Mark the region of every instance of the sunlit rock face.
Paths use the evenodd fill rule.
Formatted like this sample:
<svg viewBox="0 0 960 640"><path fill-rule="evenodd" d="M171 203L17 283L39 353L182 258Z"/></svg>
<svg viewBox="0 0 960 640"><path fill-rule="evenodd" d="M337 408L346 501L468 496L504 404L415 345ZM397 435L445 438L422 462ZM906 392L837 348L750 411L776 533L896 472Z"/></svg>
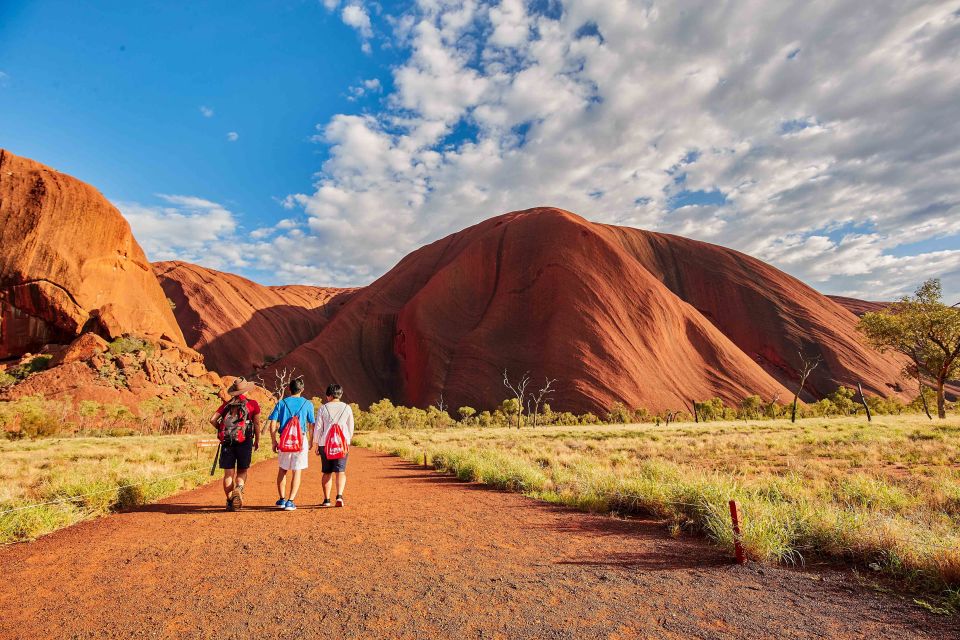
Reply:
<svg viewBox="0 0 960 640"><path fill-rule="evenodd" d="M94 188L76 179L0 149L0 298L4 303L0 357L12 357L34 348L39 341L67 341L85 331L95 331L108 338L130 333L162 337L183 345L183 336L149 263L121 214Z"/></svg>

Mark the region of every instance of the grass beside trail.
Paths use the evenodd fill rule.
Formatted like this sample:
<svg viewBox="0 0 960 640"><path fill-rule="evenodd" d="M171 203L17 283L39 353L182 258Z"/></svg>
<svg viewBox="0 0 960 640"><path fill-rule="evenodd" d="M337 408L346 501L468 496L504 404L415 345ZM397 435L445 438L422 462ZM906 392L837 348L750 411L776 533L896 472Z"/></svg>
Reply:
<svg viewBox="0 0 960 640"><path fill-rule="evenodd" d="M211 480L209 473L215 449L204 448L197 457L196 439L211 437L206 435L189 435L67 438L13 441L0 440L0 544L29 540L75 523L119 509L152 502L182 490L194 488ZM65 499L69 499L63 502L3 513L12 509ZM254 455L255 461L271 456L268 445Z"/></svg>
<svg viewBox="0 0 960 640"><path fill-rule="evenodd" d="M813 559L840 560L892 575L920 588L941 591L946 608L960 609L960 418L931 421L919 416L883 416L868 424L863 418L809 419L793 424L787 421L684 423L667 427L648 425L506 429L460 428L426 431L380 431L358 434L357 443L421 462L426 451L433 466L463 478L590 511L653 516L667 521L674 535L689 529L731 548L733 543L727 500L736 498L742 511L744 544L751 559L800 564Z"/></svg>

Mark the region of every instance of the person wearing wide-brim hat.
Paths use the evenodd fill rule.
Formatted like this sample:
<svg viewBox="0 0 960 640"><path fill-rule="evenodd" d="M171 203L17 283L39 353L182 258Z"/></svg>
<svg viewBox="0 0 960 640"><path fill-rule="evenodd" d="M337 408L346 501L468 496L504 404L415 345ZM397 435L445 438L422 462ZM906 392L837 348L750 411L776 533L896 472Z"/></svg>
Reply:
<svg viewBox="0 0 960 640"><path fill-rule="evenodd" d="M247 472L251 464L253 451L259 449L260 427L259 419L260 408L258 403L246 395L254 389L256 385L241 378L236 378L227 391L230 399L222 404L209 421L218 429L218 436L221 441L219 465L224 470L223 487L226 498L226 509L231 511L241 508L243 503L243 492L247 477Z"/></svg>

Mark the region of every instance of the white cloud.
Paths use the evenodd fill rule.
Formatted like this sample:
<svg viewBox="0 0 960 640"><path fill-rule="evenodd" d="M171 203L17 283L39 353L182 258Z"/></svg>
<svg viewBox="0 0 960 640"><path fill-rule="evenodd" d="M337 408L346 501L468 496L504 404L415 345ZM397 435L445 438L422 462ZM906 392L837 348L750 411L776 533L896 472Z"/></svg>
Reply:
<svg viewBox="0 0 960 640"><path fill-rule="evenodd" d="M117 206L131 225L134 235L151 260L183 259L213 266L226 264L226 256L217 250L217 241L224 237L233 235L238 225L235 214L219 204L205 199L191 196L157 194L164 204L151 206L133 202L118 202Z"/></svg>
<svg viewBox="0 0 960 640"><path fill-rule="evenodd" d="M322 0L324 7L329 11L334 11L339 4L339 0Z"/></svg>
<svg viewBox="0 0 960 640"><path fill-rule="evenodd" d="M344 23L357 31L363 40L362 45L362 49L366 54L371 52L369 40L373 37L372 25L369 14L362 4L358 2L350 2L343 7L341 14L341 18Z"/></svg>
<svg viewBox="0 0 960 640"><path fill-rule="evenodd" d="M558 205L595 220L681 233L741 249L773 263L827 291L884 297L911 290L923 277L943 275L947 291L960 292L960 274L955 251L919 248L903 256L899 246L960 233L960 56L960 17L951 3L883 2L865 14L856 2L761 2L651 4L641 0L585 0L564 2L562 11L546 15L516 0L497 3L421 1L407 14L388 17L398 47L410 53L393 71L393 87L380 110L362 115L340 114L320 126L319 141L330 149L313 191L289 197L286 204L305 208L313 235L336 239L341 254L328 265L340 280L362 285L419 245L498 213L539 205ZM370 15L356 2L345 6L342 18L363 34ZM696 204L697 191L722 194L720 203ZM692 196L694 206L674 207Z"/></svg>
<svg viewBox="0 0 960 640"><path fill-rule="evenodd" d="M248 232L241 228L237 215L219 203L193 196L157 194L161 204L145 204L133 202L115 203L130 224L136 238L151 261L182 260L218 269L236 272L260 271L272 274L275 283L300 283L325 282L340 285L349 284L342 278L327 272L326 268L304 261L313 253L304 250L306 236L296 219L281 219L274 226L261 228Z"/></svg>
<svg viewBox="0 0 960 640"><path fill-rule="evenodd" d="M5 87L9 84L8 83L10 77L9 74L3 71L0 71L0 87Z"/></svg>
<svg viewBox="0 0 960 640"><path fill-rule="evenodd" d="M200 105L199 109L200 113L206 118L210 118L214 116L214 109L210 107Z"/></svg>
<svg viewBox="0 0 960 640"><path fill-rule="evenodd" d="M239 134L236 132L231 131L226 134L226 137L228 141L233 142L237 141L239 138Z"/></svg>

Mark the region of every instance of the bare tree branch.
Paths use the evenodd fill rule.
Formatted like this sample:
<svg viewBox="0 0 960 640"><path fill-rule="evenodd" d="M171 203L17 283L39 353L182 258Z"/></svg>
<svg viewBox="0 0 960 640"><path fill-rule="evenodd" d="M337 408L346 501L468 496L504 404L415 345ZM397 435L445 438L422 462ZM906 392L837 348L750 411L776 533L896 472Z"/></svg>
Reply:
<svg viewBox="0 0 960 640"><path fill-rule="evenodd" d="M513 394L517 400L517 424L518 430L521 426L522 416L525 405L526 391L530 381L529 372L524 373L517 383L511 383L509 377L507 369L504 369L504 374L503 383Z"/></svg>
<svg viewBox="0 0 960 640"><path fill-rule="evenodd" d="M795 422L798 398L803 389L806 381L812 371L817 368L821 361L821 356L808 357L802 351L798 352L802 365L800 384L796 392L793 400L791 418L791 422Z"/></svg>

